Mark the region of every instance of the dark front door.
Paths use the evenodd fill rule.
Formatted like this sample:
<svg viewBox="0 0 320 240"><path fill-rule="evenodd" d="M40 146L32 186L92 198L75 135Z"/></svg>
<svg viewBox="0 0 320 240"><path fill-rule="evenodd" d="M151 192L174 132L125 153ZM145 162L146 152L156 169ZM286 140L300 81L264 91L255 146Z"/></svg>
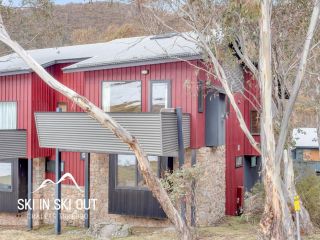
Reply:
<svg viewBox="0 0 320 240"><path fill-rule="evenodd" d="M21 159L22 160L16 159L6 159L4 160L0 160L0 212L18 212L18 199L21 198L25 199L27 196L27 160Z"/></svg>
<svg viewBox="0 0 320 240"><path fill-rule="evenodd" d="M244 182L245 192L250 192L255 184L259 181L261 180L261 157L257 156L245 156L244 159Z"/></svg>

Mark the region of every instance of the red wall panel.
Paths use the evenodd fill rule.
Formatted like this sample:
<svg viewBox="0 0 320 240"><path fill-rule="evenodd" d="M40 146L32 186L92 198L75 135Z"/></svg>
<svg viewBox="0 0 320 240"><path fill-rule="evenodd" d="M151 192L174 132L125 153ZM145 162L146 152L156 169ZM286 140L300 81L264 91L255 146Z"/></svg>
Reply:
<svg viewBox="0 0 320 240"><path fill-rule="evenodd" d="M178 62L174 63L170 63L133 67L113 69L84 72L84 95L92 102L102 108L101 98L102 88L102 81L115 81L138 80L142 82L142 111L148 111L149 107L150 85L150 80L170 80L172 88L172 107L182 107L183 113L191 113L191 148L198 148L204 146L204 122L198 121L198 118L204 119L203 117L204 113L198 113L197 106L198 102L196 86L197 76L194 68L186 62ZM144 69L149 70L149 74L143 76L140 72ZM187 87L187 83L193 87Z"/></svg>
<svg viewBox="0 0 320 240"><path fill-rule="evenodd" d="M244 185L244 171L243 167L235 168L235 159L237 156L254 155L259 155L249 142L247 138L241 129L236 115L234 109L230 106L230 113L226 122L226 214L231 215L235 215L237 211L237 187L240 187ZM259 101L259 89L255 80L250 73L244 71L245 89L243 94L241 93L235 94L235 99L249 129L250 129L250 111L253 110L258 109ZM260 142L260 136L253 136L257 142Z"/></svg>
<svg viewBox="0 0 320 240"><path fill-rule="evenodd" d="M84 186L84 161L80 160L80 153L72 152L63 152L61 157L64 164L64 173L68 172L72 174L79 185ZM55 75L61 83L70 88L79 94L84 95L84 77L83 79L84 74L80 72L68 74L63 74L61 69L69 64L61 64L54 67L56 67L55 71ZM56 92L55 95L55 99L53 104L54 108L50 111L55 111L55 110L59 103L67 103L67 112L81 112L82 110L71 101L61 94ZM46 177L52 180L56 179L54 173L47 173ZM52 152L50 159L55 161L55 152ZM67 180L62 183L67 184L74 184L69 180Z"/></svg>
<svg viewBox="0 0 320 240"><path fill-rule="evenodd" d="M17 102L17 129L23 129L27 130L27 157L31 157L31 143L32 135L31 131L32 125L32 120L31 116L32 110L31 108L32 104L31 91L32 87L31 74L18 74L20 75L4 76L0 76L0 101L12 101Z"/></svg>

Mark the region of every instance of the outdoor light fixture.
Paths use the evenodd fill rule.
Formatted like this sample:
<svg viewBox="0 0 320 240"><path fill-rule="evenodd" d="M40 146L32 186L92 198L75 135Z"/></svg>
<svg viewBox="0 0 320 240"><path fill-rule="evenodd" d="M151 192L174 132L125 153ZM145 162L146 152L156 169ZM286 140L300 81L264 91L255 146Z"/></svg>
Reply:
<svg viewBox="0 0 320 240"><path fill-rule="evenodd" d="M145 69L143 70L141 70L141 74L144 75L145 75L149 74L149 70Z"/></svg>

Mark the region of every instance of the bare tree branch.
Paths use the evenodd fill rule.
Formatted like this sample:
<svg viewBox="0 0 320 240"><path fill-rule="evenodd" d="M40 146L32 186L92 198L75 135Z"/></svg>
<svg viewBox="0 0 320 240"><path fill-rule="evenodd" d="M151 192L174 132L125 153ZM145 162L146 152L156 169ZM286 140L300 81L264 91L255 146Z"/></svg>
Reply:
<svg viewBox="0 0 320 240"><path fill-rule="evenodd" d="M279 162L282 156L288 132L288 128L290 117L293 111L294 106L301 86L302 81L304 77L307 65L307 59L310 51L310 47L313 39L319 17L320 9L320 0L316 0L313 10L308 30L303 49L302 55L299 66L297 74L295 80L292 92L291 92L289 101L287 104L285 112L283 116L281 124L281 128L276 150L276 161Z"/></svg>

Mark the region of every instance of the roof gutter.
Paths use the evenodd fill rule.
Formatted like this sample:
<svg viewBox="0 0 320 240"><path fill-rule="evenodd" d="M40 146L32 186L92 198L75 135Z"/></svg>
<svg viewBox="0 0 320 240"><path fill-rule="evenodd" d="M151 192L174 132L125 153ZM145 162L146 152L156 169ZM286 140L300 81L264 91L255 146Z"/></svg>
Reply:
<svg viewBox="0 0 320 240"><path fill-rule="evenodd" d="M140 60L134 61L123 62L115 63L101 63L89 65L85 65L77 67L71 67L73 68L66 67L62 69L64 73L81 72L89 71L104 70L118 68L131 67L148 65L166 63L185 61L197 60L202 59L202 55L198 54L200 55L195 55L186 57L174 58L169 58L155 59L139 61Z"/></svg>
<svg viewBox="0 0 320 240"><path fill-rule="evenodd" d="M56 60L45 63L41 65L44 68L49 67L56 64L61 64L68 63L72 64L86 60L90 58L91 57L86 57L88 58L80 58L68 59ZM15 69L13 70L0 72L0 76L10 76L15 75L32 73L33 71L33 70L29 68L26 68L21 70Z"/></svg>

